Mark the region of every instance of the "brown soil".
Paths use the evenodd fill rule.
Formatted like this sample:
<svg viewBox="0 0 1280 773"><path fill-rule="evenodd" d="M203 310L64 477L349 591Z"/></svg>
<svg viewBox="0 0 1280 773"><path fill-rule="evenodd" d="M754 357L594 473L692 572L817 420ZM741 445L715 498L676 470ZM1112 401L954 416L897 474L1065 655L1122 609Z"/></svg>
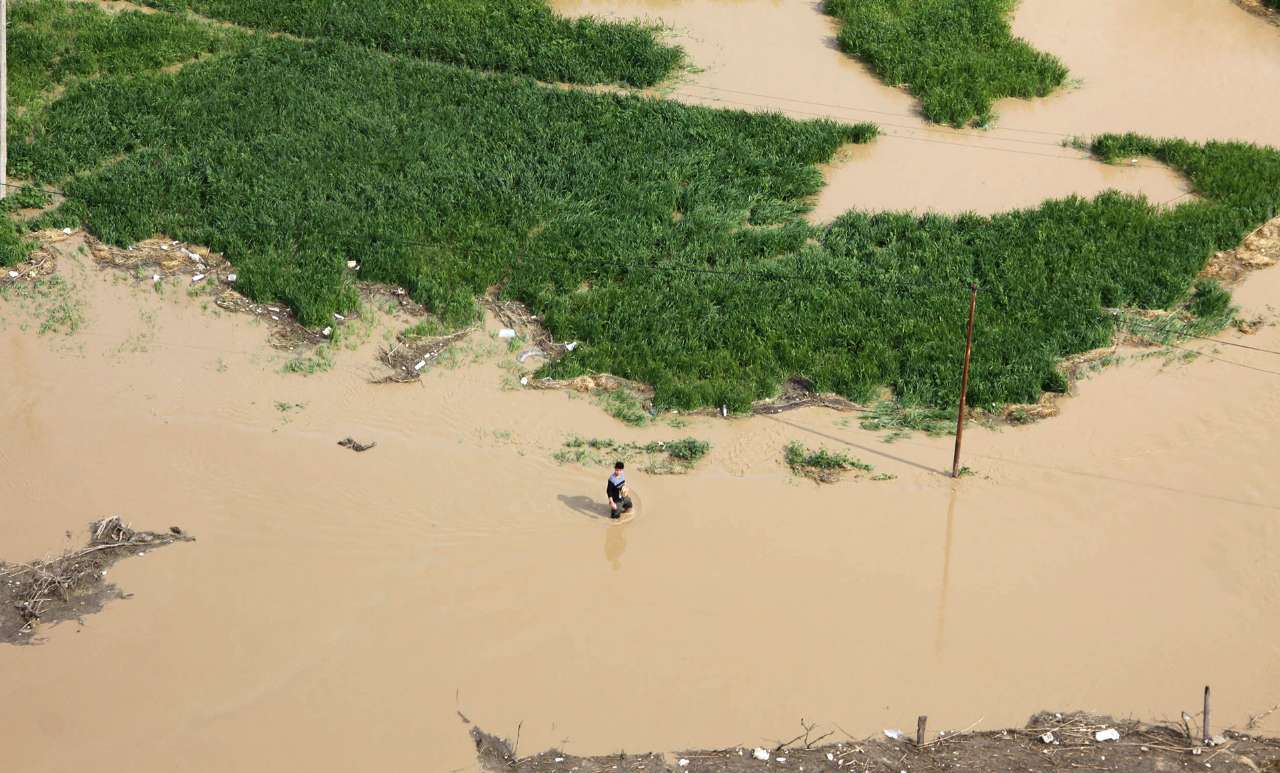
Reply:
<svg viewBox="0 0 1280 773"><path fill-rule="evenodd" d="M580 757L553 750L519 759L508 742L474 727L471 732L482 768L493 773L532 773L542 771L574 771L578 773L754 773L767 770L790 770L823 773L842 771L922 772L1076 770L1160 772L1190 770L1237 771L1247 773L1280 771L1280 740L1228 731L1206 742L1197 739L1198 729L1168 724L1152 724L1083 713L1057 714L1044 712L1031 717L1025 728L994 731L942 733L932 736L919 748L906 732L896 739L886 735L818 744L842 732L805 725L805 733L777 746L685 751L673 754L620 754ZM1110 728L1118 731L1120 739L1098 741L1095 734Z"/></svg>
<svg viewBox="0 0 1280 773"><path fill-rule="evenodd" d="M1263 4L1260 0L1233 0L1238 6L1255 15L1268 20L1275 24L1280 25L1280 12Z"/></svg>
<svg viewBox="0 0 1280 773"><path fill-rule="evenodd" d="M127 556L144 554L146 550L180 541L194 541L178 527L171 527L168 533L136 531L124 524L117 515L90 523L88 544L84 548L67 552L55 559L16 563L0 562L0 643L27 644L36 641L37 626L78 618L88 613L99 611L109 599L125 597L115 586L105 581L106 570L117 561Z"/></svg>

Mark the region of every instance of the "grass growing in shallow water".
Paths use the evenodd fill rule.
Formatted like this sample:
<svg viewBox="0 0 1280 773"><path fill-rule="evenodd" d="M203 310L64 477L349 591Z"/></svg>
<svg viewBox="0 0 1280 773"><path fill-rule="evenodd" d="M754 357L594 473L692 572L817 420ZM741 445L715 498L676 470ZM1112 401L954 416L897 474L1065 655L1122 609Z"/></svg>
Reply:
<svg viewBox="0 0 1280 773"><path fill-rule="evenodd" d="M1044 97L1063 84L1068 70L1055 56L1040 52L1012 34L1008 19L1016 0L825 0L824 10L842 22L838 40L841 50L868 63L883 80L892 85L905 84L920 101L924 115L931 121L960 127L973 122L984 124L990 122L992 101L1005 97Z"/></svg>
<svg viewBox="0 0 1280 773"><path fill-rule="evenodd" d="M844 472L854 470L869 472L873 470L873 466L841 452L833 452L823 448L815 451L804 446L798 442L792 442L786 446L784 454L785 461L793 473L824 483L834 482Z"/></svg>
<svg viewBox="0 0 1280 773"><path fill-rule="evenodd" d="M605 467L619 460L627 463L638 461L641 471L651 474L680 474L690 471L711 449L711 444L691 437L667 442L651 442L646 444L622 443L609 439L584 439L573 435L553 457L560 463L571 463L592 467Z"/></svg>
<svg viewBox="0 0 1280 773"><path fill-rule="evenodd" d="M897 400L883 400L878 402L859 418L860 426L864 429L875 431L888 431L884 442L890 442L907 437L914 431L921 431L930 436L938 436L955 433L955 417L943 409L921 406L905 405Z"/></svg>

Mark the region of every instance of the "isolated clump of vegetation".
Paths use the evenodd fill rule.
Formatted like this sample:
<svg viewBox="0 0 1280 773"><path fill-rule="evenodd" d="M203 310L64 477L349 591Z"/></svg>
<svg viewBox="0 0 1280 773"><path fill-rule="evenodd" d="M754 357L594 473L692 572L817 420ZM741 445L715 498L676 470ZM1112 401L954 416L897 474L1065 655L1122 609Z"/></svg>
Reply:
<svg viewBox="0 0 1280 773"><path fill-rule="evenodd" d="M875 470L873 466L841 452L835 452L822 448L814 450L794 441L785 446L784 459L794 474L812 479L823 484L837 481L842 473L853 470L868 472Z"/></svg>
<svg viewBox="0 0 1280 773"><path fill-rule="evenodd" d="M608 22L593 18L569 19L556 15L544 0L385 0L339 3L328 0L142 0L148 5L170 11L188 9L216 18L259 29L289 33L310 38L330 38L380 50L469 68L522 74L542 80L576 83L619 83L641 87L654 85L676 70L684 59L681 49L659 43L655 26L634 22Z"/></svg>
<svg viewBox="0 0 1280 773"><path fill-rule="evenodd" d="M1069 71L1055 56L1038 51L1012 34L1008 18L1017 0L825 0L824 10L841 21L838 43L842 51L866 62L887 84L906 85L921 102L922 113L931 121L961 127L975 122L983 126L992 119L991 104L1002 97L1044 97L1063 84Z"/></svg>
<svg viewBox="0 0 1280 773"><path fill-rule="evenodd" d="M557 451L554 458L561 463L571 463L594 467L607 466L618 460L627 463L638 462L639 470L651 474L681 474L689 471L711 451L711 443L690 437L666 442L658 441L643 444L618 442L612 439L585 439L578 436L573 436L566 440L561 449Z"/></svg>

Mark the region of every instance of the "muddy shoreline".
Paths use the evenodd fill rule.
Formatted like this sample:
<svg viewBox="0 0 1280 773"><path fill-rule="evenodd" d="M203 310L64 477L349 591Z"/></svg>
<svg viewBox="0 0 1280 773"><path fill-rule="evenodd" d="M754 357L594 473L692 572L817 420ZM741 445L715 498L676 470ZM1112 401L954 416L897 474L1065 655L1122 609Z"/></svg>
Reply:
<svg viewBox="0 0 1280 773"><path fill-rule="evenodd" d="M986 731L959 730L927 735L919 747L912 732L889 730L878 736L852 738L835 727L829 730L806 724L804 734L777 744L659 753L626 753L581 757L555 749L520 758L510 742L475 727L470 730L480 764L488 773L534 773L557 771L584 773L754 773L765 770L788 770L833 773L840 771L941 773L945 771L1029 771L1049 769L1150 772L1188 770L1223 770L1241 773L1273 773L1280 770L1280 739L1229 730L1205 739L1191 724L1151 723L1081 712L1067 713L1040 712L1023 727Z"/></svg>

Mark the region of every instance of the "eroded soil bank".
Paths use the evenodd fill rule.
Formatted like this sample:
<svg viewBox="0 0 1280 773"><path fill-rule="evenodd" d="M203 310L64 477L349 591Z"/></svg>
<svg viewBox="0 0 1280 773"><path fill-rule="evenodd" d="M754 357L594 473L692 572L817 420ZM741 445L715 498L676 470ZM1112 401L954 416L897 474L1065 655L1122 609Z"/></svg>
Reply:
<svg viewBox="0 0 1280 773"><path fill-rule="evenodd" d="M1190 195L1186 182L1167 168L1145 161L1124 168L1102 164L1062 145L1071 137L1127 131L1200 140L1242 139L1280 146L1280 103L1268 97L1280 82L1280 29L1225 0L1085 0L1068 4L1049 0L1022 0L1014 15L1014 32L1066 62L1074 84L1042 100L1001 100L996 106L999 121L989 130L958 131L925 123L911 94L883 84L870 70L835 47L836 24L821 12L821 3L766 0L556 0L555 7L565 14L593 14L613 18L647 18L673 28L672 38L687 49L695 69L669 88L671 98L719 107L780 111L798 118L827 117L847 122L872 121L881 126L882 136L870 145L851 148L830 169L811 218L824 223L851 209L990 213L1040 204L1044 199L1075 194L1091 196L1108 189L1145 193L1154 202L1177 203Z"/></svg>
<svg viewBox="0 0 1280 773"><path fill-rule="evenodd" d="M688 751L663 754L616 754L582 758L555 750L519 758L508 742L473 727L472 734L482 766L492 772L576 771L580 773L676 773L753 773L766 770L805 770L821 773L839 771L932 772L951 771L1031 771L1043 768L1141 772L1217 769L1245 773L1280 770L1280 740L1230 731L1213 737L1207 744L1186 726L1143 723L1081 713L1045 713L1034 715L1024 728L977 732L947 731L928 736L920 746L906 733L895 739L883 734L860 739L826 740L840 731L807 726L805 734L776 745Z"/></svg>

